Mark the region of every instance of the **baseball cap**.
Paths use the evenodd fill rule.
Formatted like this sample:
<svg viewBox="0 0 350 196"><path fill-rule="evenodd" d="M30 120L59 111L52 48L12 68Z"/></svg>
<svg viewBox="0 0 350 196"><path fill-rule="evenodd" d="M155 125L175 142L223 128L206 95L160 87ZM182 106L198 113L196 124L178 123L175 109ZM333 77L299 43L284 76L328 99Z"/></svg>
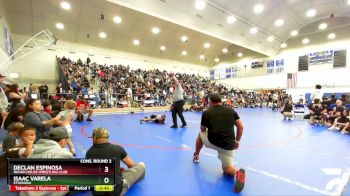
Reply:
<svg viewBox="0 0 350 196"><path fill-rule="evenodd" d="M0 73L0 77L5 77L7 76L3 73Z"/></svg>
<svg viewBox="0 0 350 196"><path fill-rule="evenodd" d="M217 93L211 93L209 97L210 101L217 102L221 102L221 95Z"/></svg>
<svg viewBox="0 0 350 196"><path fill-rule="evenodd" d="M52 129L48 132L48 138L51 139L55 140L60 139L68 138L68 133L66 129L67 128L61 127L57 127Z"/></svg>
<svg viewBox="0 0 350 196"><path fill-rule="evenodd" d="M95 129L94 128L92 138L100 139L103 138L109 138L109 133L107 129L102 127L100 127Z"/></svg>

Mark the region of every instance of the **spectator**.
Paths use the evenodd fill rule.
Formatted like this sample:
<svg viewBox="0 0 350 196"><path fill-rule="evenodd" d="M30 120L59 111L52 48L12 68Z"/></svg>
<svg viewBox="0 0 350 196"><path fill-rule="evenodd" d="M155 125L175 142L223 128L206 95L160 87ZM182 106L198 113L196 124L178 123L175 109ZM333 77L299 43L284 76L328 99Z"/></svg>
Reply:
<svg viewBox="0 0 350 196"><path fill-rule="evenodd" d="M59 118L51 118L51 116L45 112L41 111L42 110L42 106L40 101L35 99L29 99L26 106L25 111L26 112L24 116L24 125L26 126L35 128L36 132L36 141L45 137L50 129L54 123L57 123L58 119Z"/></svg>
<svg viewBox="0 0 350 196"><path fill-rule="evenodd" d="M193 161L198 164L200 152L204 144L208 148L215 149L218 153L218 157L222 164L222 169L224 173L231 176L235 176L234 192L241 192L244 186L245 180L245 169L237 169L234 165L233 161L234 155L234 150L238 150L243 130L243 124L238 115L232 108L229 108L222 105L221 98L220 94L216 93L211 93L210 98L211 105L204 113L203 111L200 129L201 130L197 138L196 143L196 150L194 154ZM238 127L237 128L237 135L235 135L234 126Z"/></svg>
<svg viewBox="0 0 350 196"><path fill-rule="evenodd" d="M5 152L11 149L15 148L19 146L18 139L18 134L19 130L23 128L25 126L21 123L17 122L13 123L9 126L9 131L7 135L3 141L2 144L3 151Z"/></svg>
<svg viewBox="0 0 350 196"><path fill-rule="evenodd" d="M25 93L23 94L19 92L19 86L16 84L12 84L9 89L8 91L8 95L10 104L10 110L14 109L17 105L19 103L22 101L23 103L23 99L28 95Z"/></svg>
<svg viewBox="0 0 350 196"><path fill-rule="evenodd" d="M25 106L27 106L23 103L18 103L16 107L16 108L9 112L9 113L6 118L4 123L4 127L5 129L9 129L9 126L13 123L14 123L18 122L23 123L23 119L25 111Z"/></svg>
<svg viewBox="0 0 350 196"><path fill-rule="evenodd" d="M43 107L43 111L50 115L51 117L52 111L52 106L50 102L51 101L46 100L45 101L44 100L42 105Z"/></svg>
<svg viewBox="0 0 350 196"><path fill-rule="evenodd" d="M116 159L116 169L115 167L116 175L116 188L112 195L125 195L128 190L137 182L144 178L145 174L145 164L142 162L135 164L133 160L127 153L123 147L109 143L109 133L107 129L101 127L94 130L92 136L93 142L93 146L88 150L86 154L86 158L91 159L97 158L98 159ZM122 172L120 172L120 162L126 164L129 169Z"/></svg>
<svg viewBox="0 0 350 196"><path fill-rule="evenodd" d="M284 101L284 104L281 109L282 110L281 113L283 114L284 118L283 120L287 120L285 119L291 120L292 117L293 119L293 115L294 116L292 112L293 108L293 106L292 102L287 99L287 100Z"/></svg>
<svg viewBox="0 0 350 196"><path fill-rule="evenodd" d="M322 100L323 96L323 92L321 90L322 86L318 84L318 85L315 86L315 90L312 94L311 96L311 100L314 104L314 100L317 99Z"/></svg>
<svg viewBox="0 0 350 196"><path fill-rule="evenodd" d="M72 100L69 100L65 102L64 107L64 111L63 111L58 114L60 116L60 120L59 125L65 127L66 131L67 130L69 138L67 143L73 156L76 156L76 152L74 146L72 142L72 132L73 132L71 124L72 122L73 116L74 118L75 112L76 102Z"/></svg>
<svg viewBox="0 0 350 196"><path fill-rule="evenodd" d="M48 87L45 82L42 82L41 86L39 88L40 98L43 99L48 99Z"/></svg>
<svg viewBox="0 0 350 196"><path fill-rule="evenodd" d="M333 124L328 130L335 131L339 130L344 133L346 132L346 128L347 128L350 121L349 117L348 119L349 112L347 110L343 110L340 116L336 118Z"/></svg>
<svg viewBox="0 0 350 196"><path fill-rule="evenodd" d="M318 98L314 100L314 102L309 109L310 111L310 118L309 123L313 125L315 125L319 124L319 125L323 124L323 120L322 116L323 116L322 112L324 109L321 103L320 102L320 98L319 100Z"/></svg>
<svg viewBox="0 0 350 196"><path fill-rule="evenodd" d="M3 88L3 82L5 77L6 77L5 75L0 73L0 114L1 112L0 117L0 125L2 124L4 119L7 115L8 101L7 97L5 93L5 90Z"/></svg>

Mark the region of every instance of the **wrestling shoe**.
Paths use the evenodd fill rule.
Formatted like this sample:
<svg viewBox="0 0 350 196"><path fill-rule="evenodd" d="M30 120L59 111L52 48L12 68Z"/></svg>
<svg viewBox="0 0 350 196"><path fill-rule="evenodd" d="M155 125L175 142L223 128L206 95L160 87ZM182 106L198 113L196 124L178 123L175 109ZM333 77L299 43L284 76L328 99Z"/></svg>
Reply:
<svg viewBox="0 0 350 196"><path fill-rule="evenodd" d="M198 154L194 153L193 158L193 162L195 163L199 163L199 159L200 159Z"/></svg>
<svg viewBox="0 0 350 196"><path fill-rule="evenodd" d="M234 192L238 193L242 191L244 187L245 181L245 171L244 169L240 169L236 172L235 177L234 188Z"/></svg>

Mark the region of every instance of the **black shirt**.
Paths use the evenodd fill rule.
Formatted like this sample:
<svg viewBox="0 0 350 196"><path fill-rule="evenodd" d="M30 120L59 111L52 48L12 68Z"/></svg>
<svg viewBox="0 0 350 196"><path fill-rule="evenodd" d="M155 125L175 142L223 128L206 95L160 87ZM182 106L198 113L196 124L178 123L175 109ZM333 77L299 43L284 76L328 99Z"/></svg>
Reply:
<svg viewBox="0 0 350 196"><path fill-rule="evenodd" d="M210 106L202 115L201 125L208 128L208 140L214 145L227 150L234 150L235 138L234 126L236 120L241 119L238 115L233 109L220 105Z"/></svg>
<svg viewBox="0 0 350 196"><path fill-rule="evenodd" d="M102 144L95 144L88 150L86 154L86 158L91 159L97 158L106 159L116 158L116 169L115 167L116 177L115 181L116 183L115 192L115 196L120 194L122 189L122 185L120 167L120 161L128 156L124 148L118 145L114 145L110 143L104 143ZM99 193L94 193L94 195L98 194Z"/></svg>
<svg viewBox="0 0 350 196"><path fill-rule="evenodd" d="M20 122L19 118L17 117L25 115L24 114L19 112L18 109L15 109L11 111L6 118L4 124L4 128L7 129L8 129L10 124L17 122Z"/></svg>

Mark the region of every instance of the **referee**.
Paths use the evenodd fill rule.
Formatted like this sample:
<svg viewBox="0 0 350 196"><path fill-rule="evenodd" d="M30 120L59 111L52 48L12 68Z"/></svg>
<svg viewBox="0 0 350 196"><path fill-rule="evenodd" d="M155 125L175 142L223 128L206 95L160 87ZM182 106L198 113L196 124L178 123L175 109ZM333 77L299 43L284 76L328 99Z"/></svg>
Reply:
<svg viewBox="0 0 350 196"><path fill-rule="evenodd" d="M173 103L171 108L173 121L173 126L172 124L171 128L178 128L177 121L177 117L176 115L178 114L181 120L182 124L181 128L183 128L187 126L187 124L184 118L183 113L183 107L185 103L183 94L183 90L180 84L175 75L172 76L174 82L173 89Z"/></svg>

